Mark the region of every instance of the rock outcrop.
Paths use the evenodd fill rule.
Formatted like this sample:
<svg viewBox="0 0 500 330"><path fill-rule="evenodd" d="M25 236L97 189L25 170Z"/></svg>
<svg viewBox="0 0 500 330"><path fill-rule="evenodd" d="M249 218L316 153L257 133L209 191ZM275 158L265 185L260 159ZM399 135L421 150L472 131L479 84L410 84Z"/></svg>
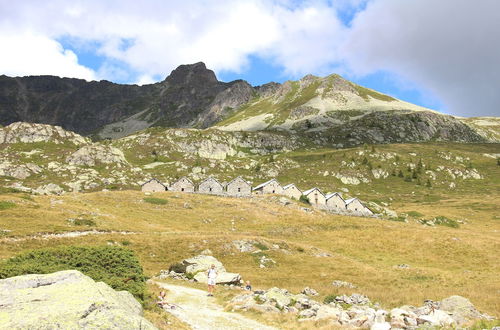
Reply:
<svg viewBox="0 0 500 330"><path fill-rule="evenodd" d="M191 258L185 259L173 270L160 272L160 278L171 277L179 279L188 279L190 278L198 282L204 283L208 283L207 271L211 266L213 264L218 272L216 282L218 284L237 285L241 285L241 278L240 274L227 272L223 264L214 257L209 255L204 255L202 254Z"/></svg>
<svg viewBox="0 0 500 330"><path fill-rule="evenodd" d="M106 145L93 144L93 145L84 146L66 158L67 162L72 165L85 166L94 166L97 164L112 164L119 167L123 166L128 164L122 151L114 147Z"/></svg>
<svg viewBox="0 0 500 330"><path fill-rule="evenodd" d="M127 291L115 291L105 283L97 282L77 271L69 270L45 275L26 275L0 280L0 323L2 328L9 329L74 329L78 328L93 329L156 329L151 323L142 316L142 308L139 302Z"/></svg>
<svg viewBox="0 0 500 330"><path fill-rule="evenodd" d="M82 145L89 144L90 140L79 135L73 132L62 129L60 126L55 126L40 124L36 124L25 122L15 122L3 128L0 128L0 144L5 143L9 144L14 143L26 143L47 142L51 142L57 144L68 143L72 143L76 145Z"/></svg>

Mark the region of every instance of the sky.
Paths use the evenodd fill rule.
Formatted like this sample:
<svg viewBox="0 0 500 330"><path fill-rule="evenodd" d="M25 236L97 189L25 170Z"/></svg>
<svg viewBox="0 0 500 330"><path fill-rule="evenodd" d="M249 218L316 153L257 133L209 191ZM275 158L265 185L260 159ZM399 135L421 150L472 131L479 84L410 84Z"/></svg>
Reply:
<svg viewBox="0 0 500 330"><path fill-rule="evenodd" d="M253 85L299 79L308 73L320 76L336 73L356 83L413 103L458 116L500 116L500 1L494 0L253 0L70 0L0 0L0 74L11 76L40 75L44 74L93 80L107 80L119 83L144 84L161 81L179 65L203 61L223 81L245 79Z"/></svg>

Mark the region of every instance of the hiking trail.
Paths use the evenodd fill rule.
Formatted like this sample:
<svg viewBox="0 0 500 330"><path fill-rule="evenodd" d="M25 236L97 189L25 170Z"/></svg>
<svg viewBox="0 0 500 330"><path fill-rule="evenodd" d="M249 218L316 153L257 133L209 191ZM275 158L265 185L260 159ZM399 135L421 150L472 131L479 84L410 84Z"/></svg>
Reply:
<svg viewBox="0 0 500 330"><path fill-rule="evenodd" d="M179 307L172 309L168 308L164 309L195 329L212 330L226 329L251 330L255 329L264 330L276 330L276 328L268 326L237 313L224 311L223 307L217 303L214 297L208 297L206 291L187 287L154 281L155 284L167 290L166 295L167 302L177 305Z"/></svg>

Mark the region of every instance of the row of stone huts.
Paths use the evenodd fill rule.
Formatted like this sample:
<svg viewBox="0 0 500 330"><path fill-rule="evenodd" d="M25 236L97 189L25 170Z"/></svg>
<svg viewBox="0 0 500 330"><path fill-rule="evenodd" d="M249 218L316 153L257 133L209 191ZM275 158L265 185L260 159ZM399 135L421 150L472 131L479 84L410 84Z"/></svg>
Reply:
<svg viewBox="0 0 500 330"><path fill-rule="evenodd" d="M270 180L252 188L252 185L241 177L237 177L226 184L221 183L217 179L210 177L202 181L197 187L188 177L183 177L169 186L165 185L158 180L154 178L142 184L141 190L147 192L173 191L178 192L186 192L191 193L195 192L207 194L232 196L237 197L247 197L253 194L272 194L283 195L298 200L303 196L307 198L312 206L340 213L353 213L363 215L373 215L372 211L361 203L360 199L354 198L344 200L339 192L324 194L321 190L315 187L305 191L301 191L295 184L290 184L283 186L275 179Z"/></svg>

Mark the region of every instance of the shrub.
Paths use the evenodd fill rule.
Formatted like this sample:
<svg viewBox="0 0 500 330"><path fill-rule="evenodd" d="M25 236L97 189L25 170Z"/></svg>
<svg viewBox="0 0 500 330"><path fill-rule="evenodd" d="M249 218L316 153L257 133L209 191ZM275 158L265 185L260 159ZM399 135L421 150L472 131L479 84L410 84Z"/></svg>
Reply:
<svg viewBox="0 0 500 330"><path fill-rule="evenodd" d="M412 177L409 175L407 175L404 180L406 182L412 182Z"/></svg>
<svg viewBox="0 0 500 330"><path fill-rule="evenodd" d="M169 202L165 199L152 197L147 197L143 199L143 200L148 203L158 205L164 205L168 203Z"/></svg>
<svg viewBox="0 0 500 330"><path fill-rule="evenodd" d="M404 176L404 175L401 169L400 171L399 169L398 176L399 177L403 178Z"/></svg>
<svg viewBox="0 0 500 330"><path fill-rule="evenodd" d="M4 210L16 207L16 204L12 202L4 201L0 201L0 210Z"/></svg>
<svg viewBox="0 0 500 330"><path fill-rule="evenodd" d="M306 204L310 204L309 198L307 196L303 195L301 195L299 199L299 201Z"/></svg>
<svg viewBox="0 0 500 330"><path fill-rule="evenodd" d="M133 251L125 248L113 246L82 247L78 246L61 246L63 247L41 249L29 251L7 260L0 263L0 279L27 274L46 274L58 271L74 269L79 271L97 281L101 281L110 285L113 289L120 290L127 290L143 302L145 289L145 277L141 266Z"/></svg>
<svg viewBox="0 0 500 330"><path fill-rule="evenodd" d="M336 295L334 294L329 294L331 295L327 295L324 299L324 304L328 304L332 302L335 302Z"/></svg>
<svg viewBox="0 0 500 330"><path fill-rule="evenodd" d="M297 250L298 252L303 253L305 251L304 248L300 247L298 247Z"/></svg>
<svg viewBox="0 0 500 330"><path fill-rule="evenodd" d="M96 226L96 222L90 219L82 218L78 218L76 219L72 219L72 222L70 219L70 221L73 225L80 226Z"/></svg>
<svg viewBox="0 0 500 330"><path fill-rule="evenodd" d="M432 185L430 179L427 179L426 186L426 187L430 187L428 188L432 187Z"/></svg>
<svg viewBox="0 0 500 330"><path fill-rule="evenodd" d="M415 217L422 217L425 216L421 213L417 211L408 211L407 214L408 216Z"/></svg>
<svg viewBox="0 0 500 330"><path fill-rule="evenodd" d="M185 273L186 269L186 265L185 265L181 263L174 263L169 266L169 272L174 271L176 273Z"/></svg>
<svg viewBox="0 0 500 330"><path fill-rule="evenodd" d="M263 251L270 249L264 244L260 242L257 242L253 244L254 246L255 247Z"/></svg>

